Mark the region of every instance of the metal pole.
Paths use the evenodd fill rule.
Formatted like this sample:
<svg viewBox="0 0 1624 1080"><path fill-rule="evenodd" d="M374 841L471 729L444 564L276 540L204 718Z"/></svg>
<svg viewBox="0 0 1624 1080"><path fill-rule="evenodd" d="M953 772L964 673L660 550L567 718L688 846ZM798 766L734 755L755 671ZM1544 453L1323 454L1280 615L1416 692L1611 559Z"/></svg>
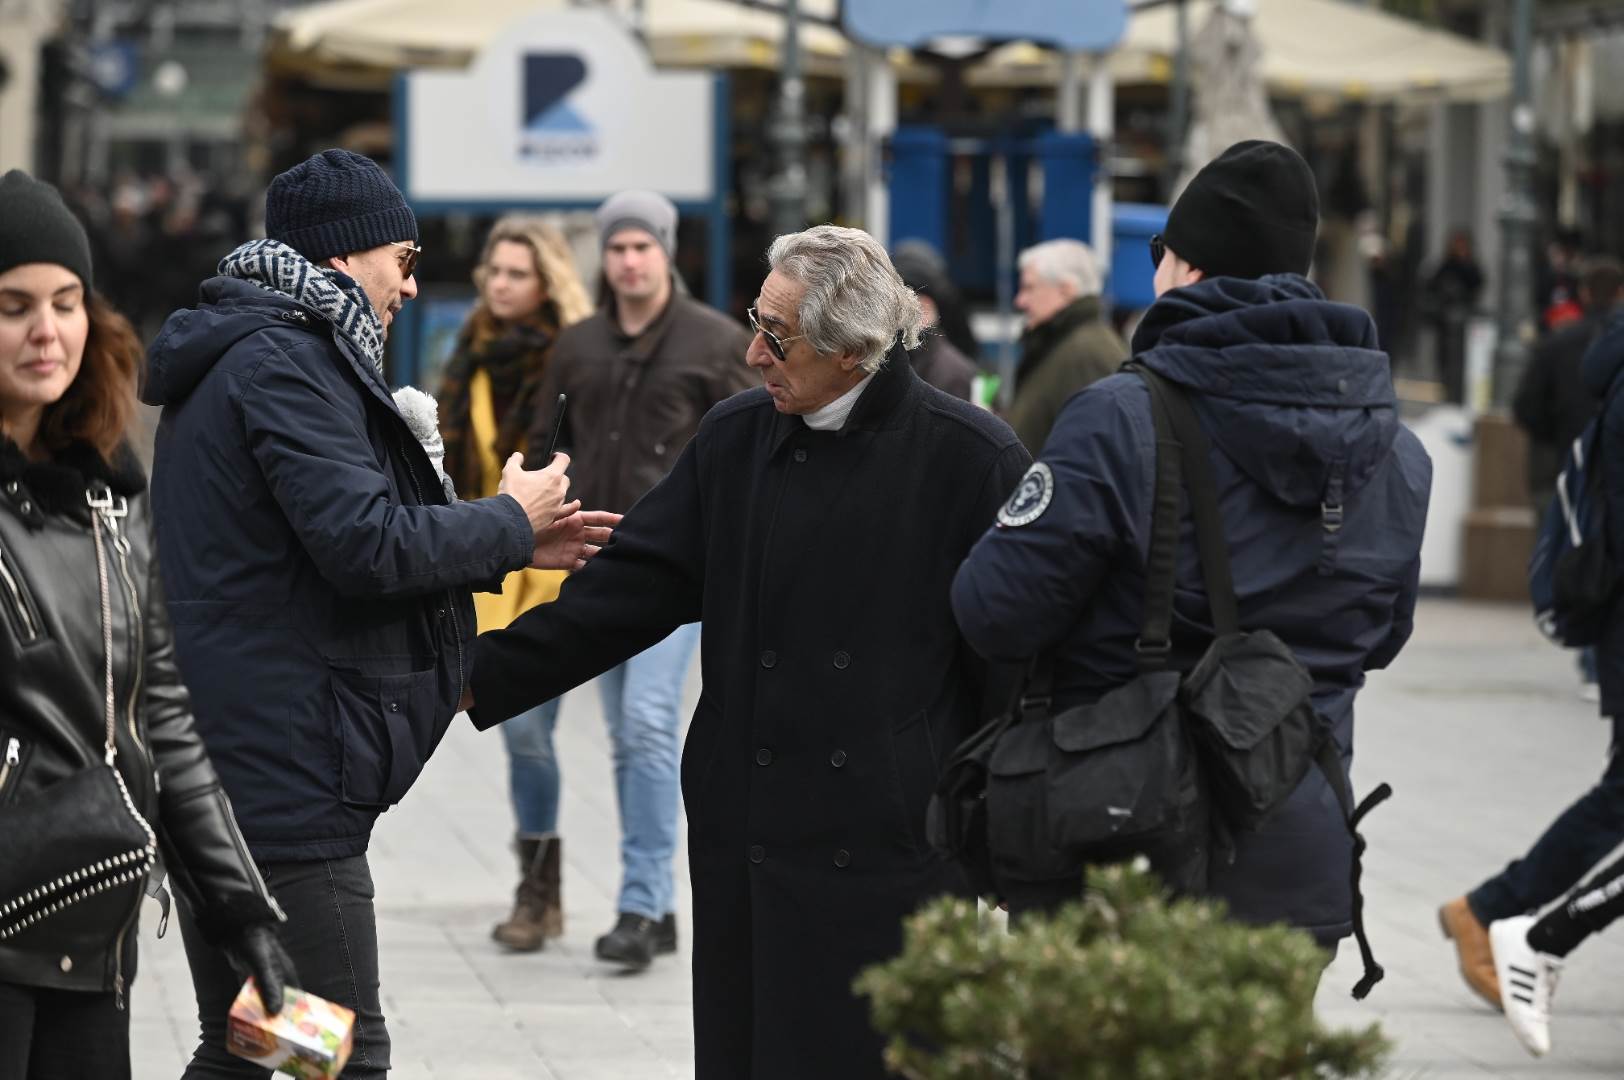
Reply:
<svg viewBox="0 0 1624 1080"><path fill-rule="evenodd" d="M1513 84L1505 157L1505 195L1499 217L1501 229L1501 263L1499 277L1498 330L1493 383L1494 402L1499 406L1509 406L1528 359L1528 343L1533 334L1532 287L1534 231L1537 219L1533 190L1535 159L1533 136L1535 120L1532 102L1531 55L1530 43L1535 0L1512 0Z"/></svg>
<svg viewBox="0 0 1624 1080"><path fill-rule="evenodd" d="M797 232L805 227L807 186L805 156L806 139L804 113L805 105L799 39L799 0L784 0L784 30L781 61L782 67L777 105L770 132L777 156L779 171L771 186L770 195L772 228L776 234Z"/></svg>
<svg viewBox="0 0 1624 1080"><path fill-rule="evenodd" d="M1095 53L1092 58L1092 68L1088 98L1088 128L1094 139L1097 164L1093 196L1091 245L1101 268L1107 270L1111 264L1111 250L1113 239L1113 177L1111 163L1113 152L1115 103L1113 78L1110 71L1108 53Z"/></svg>
<svg viewBox="0 0 1624 1080"><path fill-rule="evenodd" d="M1189 20L1186 0L1176 0L1176 44L1169 116L1166 188L1169 200L1183 170L1187 120L1189 109L1190 85L1188 52L1189 42Z"/></svg>
<svg viewBox="0 0 1624 1080"><path fill-rule="evenodd" d="M1073 133L1084 129L1083 113L1082 56L1075 51L1067 50L1061 56L1061 76L1056 107L1056 127L1060 133Z"/></svg>

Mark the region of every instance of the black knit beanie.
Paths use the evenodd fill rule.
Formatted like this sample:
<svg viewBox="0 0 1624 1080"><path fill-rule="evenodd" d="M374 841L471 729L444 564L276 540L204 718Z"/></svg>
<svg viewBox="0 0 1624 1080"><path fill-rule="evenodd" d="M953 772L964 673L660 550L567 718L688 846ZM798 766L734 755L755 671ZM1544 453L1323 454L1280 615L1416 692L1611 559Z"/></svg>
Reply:
<svg viewBox="0 0 1624 1080"><path fill-rule="evenodd" d="M1208 277L1256 278L1275 273L1306 274L1311 266L1319 217L1317 188L1311 171L1302 157L1290 148L1270 141L1250 140L1233 145L1197 172L1171 209L1163 237L1168 248Z"/></svg>
<svg viewBox="0 0 1624 1080"><path fill-rule="evenodd" d="M78 276L87 290L92 287L92 263L90 243L84 227L66 206L56 188L47 183L36 180L21 170L13 169L0 176L0 274L29 263L48 263L64 267Z"/></svg>
<svg viewBox="0 0 1624 1080"><path fill-rule="evenodd" d="M416 241L419 235L415 215L385 171L370 158L342 149L328 149L274 177L266 194L266 230L268 238L287 244L312 262L372 249L396 241Z"/></svg>

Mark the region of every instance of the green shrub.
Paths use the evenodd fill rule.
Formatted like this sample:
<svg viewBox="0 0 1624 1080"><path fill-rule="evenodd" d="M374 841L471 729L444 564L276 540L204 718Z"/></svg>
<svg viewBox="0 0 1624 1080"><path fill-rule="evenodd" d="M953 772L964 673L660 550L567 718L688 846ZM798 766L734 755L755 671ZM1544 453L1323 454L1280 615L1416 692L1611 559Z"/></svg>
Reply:
<svg viewBox="0 0 1624 1080"><path fill-rule="evenodd" d="M885 1057L890 1069L914 1080L991 1080L995 1078L1074 1080L1259 1080L1374 1076L1389 1047L1375 1025L1361 1032L1331 1032L1317 1024L1312 1001L1325 957L1306 933L1281 926L1256 929L1230 921L1217 901L1167 900L1158 881L1145 869L1123 865L1092 870L1084 898L1050 918L1026 917L1013 935L983 923L973 902L944 898L909 918L903 954L862 974L854 985L871 1000L875 1027L890 1038Z"/></svg>

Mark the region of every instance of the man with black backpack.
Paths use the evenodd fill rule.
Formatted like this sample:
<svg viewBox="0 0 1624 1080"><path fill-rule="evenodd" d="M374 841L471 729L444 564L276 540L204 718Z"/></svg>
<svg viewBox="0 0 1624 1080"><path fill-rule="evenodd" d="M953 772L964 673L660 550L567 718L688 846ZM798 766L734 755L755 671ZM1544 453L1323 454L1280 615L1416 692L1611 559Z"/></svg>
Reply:
<svg viewBox="0 0 1624 1080"><path fill-rule="evenodd" d="M1352 756L1352 706L1366 671L1388 665L1410 636L1432 464L1419 443L1400 423L1387 360L1365 311L1329 301L1307 277L1319 219L1314 176L1299 154L1274 142L1250 141L1234 145L1198 173L1172 208L1165 235L1151 239L1157 297L1131 342L1135 368L1096 383L1068 401L1039 459L957 573L951 599L962 633L989 660L1034 660L1040 682L1034 730L1065 755L1094 750L1118 724L1125 744L1157 729L1131 714L1172 710L1180 719L1168 745L1183 779L1146 774L1140 787L1183 790L1188 819L1156 834L1151 864L1184 891L1221 896L1239 920L1300 926L1329 950L1354 929L1353 844L1345 769ZM996 886L1015 914L1078 897L1085 863L1134 854L1137 845L1067 846L1067 802L1087 800L1046 745L1024 754L1008 732L988 762L987 834ZM1180 739L1202 741L1199 695L1223 696L1224 681L1193 669L1257 659L1239 710L1256 731L1220 730L1230 745L1180 750ZM1045 776L1044 812L1030 853L1001 820L996 787L1026 769ZM1223 790L1226 752L1239 749L1241 765L1268 773L1278 789L1247 819ZM1123 801L1099 808L1126 837L1149 806L1126 781ZM1290 767L1277 770L1252 752L1280 738L1287 711L1297 717ZM1119 711L1068 725L1079 707ZM1226 593L1214 604L1208 582ZM1211 830L1199 819L1210 802Z"/></svg>
<svg viewBox="0 0 1624 1080"><path fill-rule="evenodd" d="M1490 940L1492 924L1537 910L1560 898L1624 840L1624 605L1618 604L1618 568L1624 565L1624 470L1615 466L1624 459L1624 393L1620 389L1620 374L1624 369L1624 317L1614 317L1584 355L1580 369L1586 389L1602 403L1595 430L1587 428L1582 438L1593 450L1586 475L1599 475L1600 484L1575 483L1574 499L1584 499L1583 511L1595 511L1606 558L1551 568L1551 588L1534 575L1529 582L1536 597L1550 590L1550 609L1539 613L1553 635L1571 645L1592 644L1596 653L1601 716L1613 723L1610 750L1602 778L1552 822L1527 853L1468 893L1444 904L1438 913L1444 933L1455 942L1460 971L1468 986L1493 1007L1502 1007L1502 993ZM1539 569L1542 552L1536 552L1535 569ZM1584 603L1599 596L1603 603Z"/></svg>

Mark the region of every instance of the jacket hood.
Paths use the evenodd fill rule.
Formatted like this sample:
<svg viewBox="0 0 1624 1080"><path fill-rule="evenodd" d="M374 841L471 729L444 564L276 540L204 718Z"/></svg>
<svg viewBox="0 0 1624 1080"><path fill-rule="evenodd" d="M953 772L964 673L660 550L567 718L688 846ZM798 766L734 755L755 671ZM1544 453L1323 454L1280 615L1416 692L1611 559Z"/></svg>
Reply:
<svg viewBox="0 0 1624 1080"><path fill-rule="evenodd" d="M240 340L269 327L306 327L320 333L327 320L292 300L245 281L222 276L207 279L200 288L200 304L197 308L179 310L170 315L148 352L148 374L141 395L146 404L160 406L185 400L218 360Z"/></svg>
<svg viewBox="0 0 1624 1080"><path fill-rule="evenodd" d="M1357 307L1328 301L1318 287L1300 275L1286 274L1255 279L1215 278L1167 293L1150 308L1134 336L1134 352L1140 363L1193 391L1193 404L1204 416L1210 437L1248 476L1276 499L1293 506L1340 505L1344 496L1365 486L1390 451L1399 429L1398 412L1387 355L1379 349L1371 316Z"/></svg>
<svg viewBox="0 0 1624 1080"><path fill-rule="evenodd" d="M1581 374L1584 384L1591 394L1598 398L1605 398L1613 385L1624 362L1624 311L1612 316L1585 354L1581 363Z"/></svg>

